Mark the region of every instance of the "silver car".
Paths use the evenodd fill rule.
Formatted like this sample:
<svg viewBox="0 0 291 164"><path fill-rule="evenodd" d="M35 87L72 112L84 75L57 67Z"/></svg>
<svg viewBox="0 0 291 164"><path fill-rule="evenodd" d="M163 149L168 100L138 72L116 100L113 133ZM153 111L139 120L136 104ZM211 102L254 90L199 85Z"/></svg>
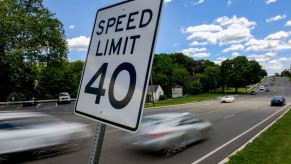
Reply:
<svg viewBox="0 0 291 164"><path fill-rule="evenodd" d="M145 116L143 120L139 131L135 134L130 134L125 137L125 141L131 144L135 148L141 150L156 152L161 152L167 156L171 155L175 153L184 149L188 145L197 141L202 140L208 137L208 134L213 125L210 122L200 118L191 116L190 113L165 113L163 114L157 114L153 115Z"/></svg>
<svg viewBox="0 0 291 164"><path fill-rule="evenodd" d="M88 136L89 131L86 125L78 123L69 122L65 122L58 119L52 116L40 113L32 112L0 112L0 156L6 156L9 154L25 152L32 151L43 151L46 149L71 143L76 143L80 141L86 137L83 136Z"/></svg>

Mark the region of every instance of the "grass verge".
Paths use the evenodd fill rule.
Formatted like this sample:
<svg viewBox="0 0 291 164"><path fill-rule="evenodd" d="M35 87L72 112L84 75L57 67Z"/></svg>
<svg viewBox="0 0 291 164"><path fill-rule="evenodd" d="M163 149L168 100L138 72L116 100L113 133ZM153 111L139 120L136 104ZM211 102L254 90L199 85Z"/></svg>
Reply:
<svg viewBox="0 0 291 164"><path fill-rule="evenodd" d="M243 163L252 164L258 163L269 164L287 164L291 164L291 129L291 111L288 111L285 115L274 124L251 143L246 146L243 150L239 152L235 155L230 158L229 164L239 164Z"/></svg>
<svg viewBox="0 0 291 164"><path fill-rule="evenodd" d="M173 99L169 99L162 101L156 101L155 103L155 107L163 106L174 105L187 103L196 102L206 101L216 99L220 96L226 95L222 93L202 93L204 94L194 95L190 95L186 97L182 98ZM151 103L145 103L145 108L153 107L153 104Z"/></svg>

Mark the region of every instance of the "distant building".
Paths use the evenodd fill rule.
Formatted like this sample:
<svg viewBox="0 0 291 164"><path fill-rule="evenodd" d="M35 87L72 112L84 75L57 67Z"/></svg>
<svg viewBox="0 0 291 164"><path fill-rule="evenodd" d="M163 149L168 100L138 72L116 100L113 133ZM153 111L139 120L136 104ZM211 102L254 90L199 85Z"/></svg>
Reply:
<svg viewBox="0 0 291 164"><path fill-rule="evenodd" d="M172 87L172 98L179 98L183 97L183 87L182 87L178 85L174 86L176 87Z"/></svg>
<svg viewBox="0 0 291 164"><path fill-rule="evenodd" d="M164 93L164 92L160 85L150 85L148 86L147 97L147 102L153 101L152 100L152 96L153 98L154 96L154 101L155 101L159 100L160 96L165 94ZM152 95L153 92L153 96Z"/></svg>

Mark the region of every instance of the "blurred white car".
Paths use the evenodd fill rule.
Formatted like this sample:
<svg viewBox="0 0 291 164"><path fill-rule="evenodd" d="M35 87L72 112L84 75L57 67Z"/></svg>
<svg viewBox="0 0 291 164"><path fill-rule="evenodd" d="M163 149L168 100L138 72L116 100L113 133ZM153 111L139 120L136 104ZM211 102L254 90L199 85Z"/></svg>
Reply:
<svg viewBox="0 0 291 164"><path fill-rule="evenodd" d="M51 147L63 145L81 141L83 136L87 136L89 132L88 128L84 124L69 122L65 122L60 120L56 118L45 114L28 112L24 113L8 112L0 112L0 155L5 155L13 153L27 152L33 150L39 150Z"/></svg>
<svg viewBox="0 0 291 164"><path fill-rule="evenodd" d="M61 92L60 94L59 92L59 97L58 102L61 103L70 103L71 102L71 98L69 94L70 93L65 92Z"/></svg>
<svg viewBox="0 0 291 164"><path fill-rule="evenodd" d="M212 125L209 121L196 117L191 116L190 113L164 113L162 114L158 114L146 116L143 118L140 129L136 134L128 134L125 138L125 142L132 145L134 149L135 148L141 150L155 152L161 152L168 156L182 150L188 145L194 142L207 138Z"/></svg>
<svg viewBox="0 0 291 164"><path fill-rule="evenodd" d="M266 88L264 86L259 86L261 87L258 89L263 90Z"/></svg>
<svg viewBox="0 0 291 164"><path fill-rule="evenodd" d="M225 103L223 102L227 103L234 102L235 101L235 97L233 96L223 96L220 100L220 102Z"/></svg>

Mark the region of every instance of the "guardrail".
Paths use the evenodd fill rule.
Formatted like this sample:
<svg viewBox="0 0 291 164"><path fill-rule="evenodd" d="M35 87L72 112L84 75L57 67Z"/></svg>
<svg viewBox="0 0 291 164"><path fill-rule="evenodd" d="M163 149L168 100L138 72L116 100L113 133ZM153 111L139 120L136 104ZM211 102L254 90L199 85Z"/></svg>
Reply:
<svg viewBox="0 0 291 164"><path fill-rule="evenodd" d="M14 101L4 102L0 102L0 105L15 105L20 104L29 103L33 102L33 100L30 100L26 101ZM58 99L51 99L49 100L36 100L35 103L45 103L54 102L58 102ZM76 101L76 98L71 98L71 101Z"/></svg>

